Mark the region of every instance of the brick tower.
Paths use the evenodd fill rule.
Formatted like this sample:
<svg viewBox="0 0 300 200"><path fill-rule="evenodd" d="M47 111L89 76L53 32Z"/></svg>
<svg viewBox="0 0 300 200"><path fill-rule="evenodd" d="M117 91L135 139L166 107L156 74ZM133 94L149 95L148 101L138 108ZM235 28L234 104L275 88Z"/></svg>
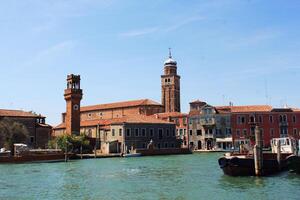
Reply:
<svg viewBox="0 0 300 200"><path fill-rule="evenodd" d="M82 98L82 91L80 88L80 75L74 75L72 74L67 76L67 87L64 91L64 97L66 101L66 114L65 119L66 129L66 133L70 135L71 134L79 135L80 133L80 102Z"/></svg>
<svg viewBox="0 0 300 200"><path fill-rule="evenodd" d="M165 112L180 112L180 77L177 73L177 63L176 61L172 59L172 57L170 49L169 50L169 57L164 63L164 75L161 75L162 96L162 105L164 106Z"/></svg>

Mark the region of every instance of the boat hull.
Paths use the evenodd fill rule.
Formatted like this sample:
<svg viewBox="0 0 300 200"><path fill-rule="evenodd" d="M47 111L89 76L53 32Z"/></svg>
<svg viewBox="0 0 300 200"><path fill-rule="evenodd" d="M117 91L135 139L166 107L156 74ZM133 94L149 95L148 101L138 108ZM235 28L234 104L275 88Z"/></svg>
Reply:
<svg viewBox="0 0 300 200"><path fill-rule="evenodd" d="M298 174L300 174L300 157L298 156L292 155L288 157L287 158L287 166L289 170Z"/></svg>
<svg viewBox="0 0 300 200"><path fill-rule="evenodd" d="M225 157L226 156L222 157L218 160L220 168L223 170L224 174L231 176L255 176L255 171L254 158L252 157L239 157L237 156ZM285 159L286 155L283 156L279 166L276 158L276 154L274 155L270 155L264 156L263 165L263 176L273 175L274 174L287 170L287 160Z"/></svg>
<svg viewBox="0 0 300 200"><path fill-rule="evenodd" d="M18 156L4 157L0 157L0 164L18 163L29 163L46 162L58 162L65 161L65 155L63 154L50 154L48 155L26 155Z"/></svg>

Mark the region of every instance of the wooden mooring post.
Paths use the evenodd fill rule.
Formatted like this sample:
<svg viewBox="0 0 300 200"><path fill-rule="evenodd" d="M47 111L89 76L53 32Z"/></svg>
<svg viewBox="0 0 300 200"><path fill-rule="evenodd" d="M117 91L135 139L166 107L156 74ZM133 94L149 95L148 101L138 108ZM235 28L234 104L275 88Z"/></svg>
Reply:
<svg viewBox="0 0 300 200"><path fill-rule="evenodd" d="M279 139L277 142L277 156L278 168L280 171L281 167L281 144Z"/></svg>
<svg viewBox="0 0 300 200"><path fill-rule="evenodd" d="M262 134L260 130L259 129L258 125L256 125L255 130L255 139L256 143L254 147L254 156L255 174L257 176L262 176L263 174L263 160L262 143Z"/></svg>

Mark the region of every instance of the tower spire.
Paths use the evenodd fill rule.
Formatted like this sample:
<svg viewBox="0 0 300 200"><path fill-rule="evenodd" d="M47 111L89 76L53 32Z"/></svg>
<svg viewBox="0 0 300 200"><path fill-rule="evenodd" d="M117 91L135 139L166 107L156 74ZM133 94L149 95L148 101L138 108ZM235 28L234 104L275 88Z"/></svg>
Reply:
<svg viewBox="0 0 300 200"><path fill-rule="evenodd" d="M170 47L169 50L169 58L172 58L171 49Z"/></svg>

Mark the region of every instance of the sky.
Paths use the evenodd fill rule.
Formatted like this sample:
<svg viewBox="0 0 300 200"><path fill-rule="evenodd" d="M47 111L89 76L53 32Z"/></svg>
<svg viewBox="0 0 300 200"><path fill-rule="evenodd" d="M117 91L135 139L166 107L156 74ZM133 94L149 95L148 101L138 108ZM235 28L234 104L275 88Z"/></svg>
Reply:
<svg viewBox="0 0 300 200"><path fill-rule="evenodd" d="M167 0L48 0L0 1L0 109L21 109L42 114L47 117L47 122L53 125L59 124L66 106L63 96L63 91L66 85L66 75L72 73L81 75L81 85L84 94L81 106L147 98L160 102L161 96L160 76L163 72L163 62L168 58L168 48L171 47L173 58L178 62L178 72L181 77L181 107L183 112L189 112L189 102L199 99L213 105L228 105L230 101L235 105L269 104L275 107L287 106L292 107L300 107L300 1L296 0Z"/></svg>

